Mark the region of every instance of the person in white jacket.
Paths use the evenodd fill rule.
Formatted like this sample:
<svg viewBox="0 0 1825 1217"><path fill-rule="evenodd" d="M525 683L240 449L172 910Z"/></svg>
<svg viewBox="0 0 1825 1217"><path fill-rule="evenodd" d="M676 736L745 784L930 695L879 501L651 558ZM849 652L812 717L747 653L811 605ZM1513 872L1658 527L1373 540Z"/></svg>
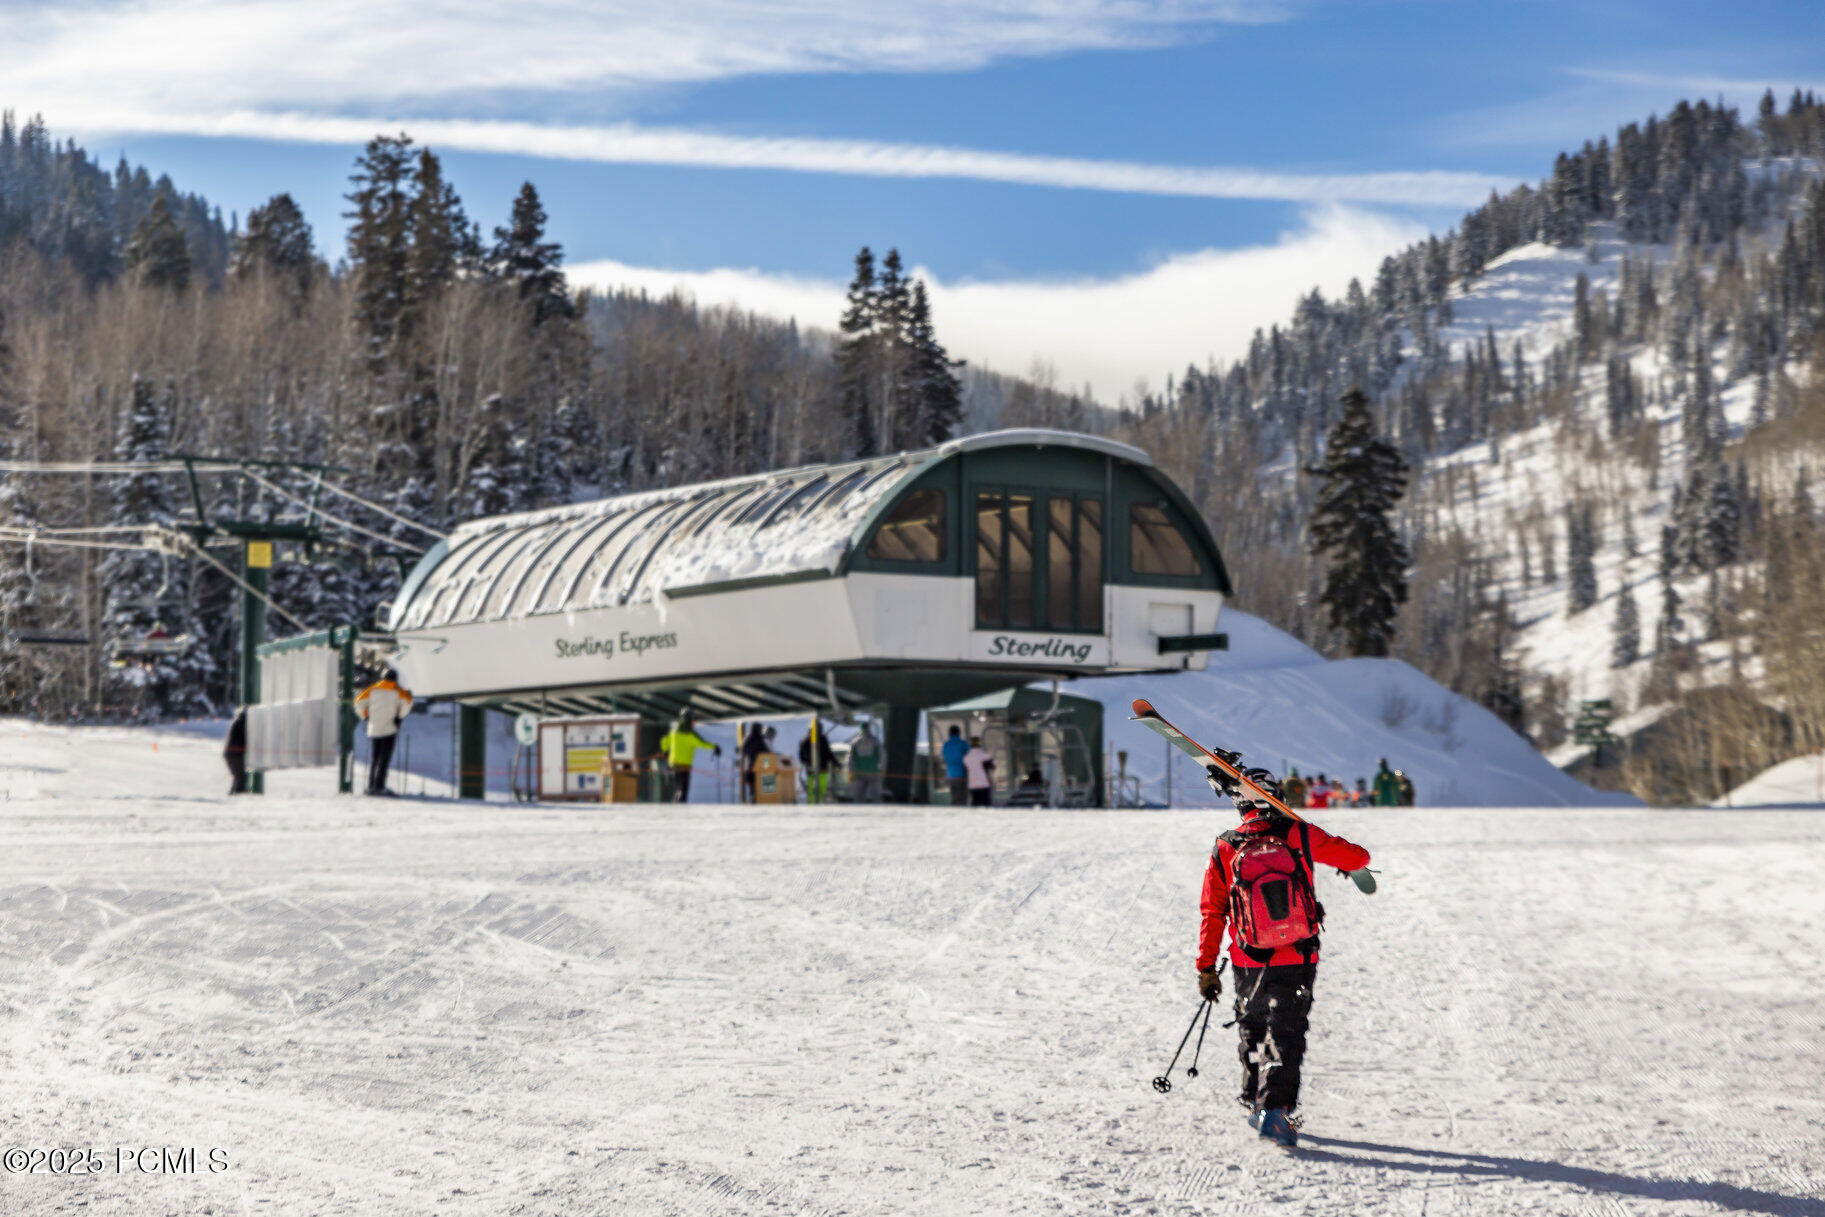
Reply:
<svg viewBox="0 0 1825 1217"><path fill-rule="evenodd" d="M413 702L412 694L398 683L397 671L389 667L384 672L382 679L364 689L355 699L356 713L366 721L371 750L369 766L367 793L372 795L392 796L387 786L388 772L401 723L411 709Z"/></svg>

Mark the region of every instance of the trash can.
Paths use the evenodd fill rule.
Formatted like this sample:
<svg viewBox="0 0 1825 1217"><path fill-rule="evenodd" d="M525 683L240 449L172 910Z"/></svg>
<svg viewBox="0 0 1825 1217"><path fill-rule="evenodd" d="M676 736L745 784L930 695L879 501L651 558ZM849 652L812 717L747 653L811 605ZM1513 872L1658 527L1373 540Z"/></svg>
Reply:
<svg viewBox="0 0 1825 1217"><path fill-rule="evenodd" d="M634 803L639 801L639 778L636 765L631 761L613 761L604 766L601 776L602 803Z"/></svg>
<svg viewBox="0 0 1825 1217"><path fill-rule="evenodd" d="M764 753L756 758L754 766L756 804L792 804L796 802L797 786L797 765L789 759L774 753Z"/></svg>

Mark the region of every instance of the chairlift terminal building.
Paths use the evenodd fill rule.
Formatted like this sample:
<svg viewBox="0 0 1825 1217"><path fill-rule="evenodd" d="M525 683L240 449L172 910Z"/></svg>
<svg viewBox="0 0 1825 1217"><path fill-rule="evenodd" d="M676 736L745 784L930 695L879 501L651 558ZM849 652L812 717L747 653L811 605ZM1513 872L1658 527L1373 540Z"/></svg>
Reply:
<svg viewBox="0 0 1825 1217"><path fill-rule="evenodd" d="M1044 679L1203 667L1207 651L1224 645L1214 629L1230 583L1215 542L1185 496L1142 450L1094 436L1047 430L1010 430L956 440L928 450L699 484L466 523L413 569L389 614L399 671L414 693L509 711L556 715L627 713L662 722L688 710L708 720L867 711L884 715L890 775L911 773L919 711Z"/></svg>

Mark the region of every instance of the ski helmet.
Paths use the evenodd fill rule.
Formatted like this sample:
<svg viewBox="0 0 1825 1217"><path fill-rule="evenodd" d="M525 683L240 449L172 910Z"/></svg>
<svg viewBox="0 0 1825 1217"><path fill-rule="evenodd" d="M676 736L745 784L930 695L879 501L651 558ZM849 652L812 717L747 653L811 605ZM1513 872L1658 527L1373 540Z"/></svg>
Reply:
<svg viewBox="0 0 1825 1217"><path fill-rule="evenodd" d="M1244 771L1250 783L1275 799L1283 798L1282 788L1279 781L1270 770L1257 767ZM1239 809L1268 810L1272 804L1254 797L1254 792L1244 786L1236 800Z"/></svg>

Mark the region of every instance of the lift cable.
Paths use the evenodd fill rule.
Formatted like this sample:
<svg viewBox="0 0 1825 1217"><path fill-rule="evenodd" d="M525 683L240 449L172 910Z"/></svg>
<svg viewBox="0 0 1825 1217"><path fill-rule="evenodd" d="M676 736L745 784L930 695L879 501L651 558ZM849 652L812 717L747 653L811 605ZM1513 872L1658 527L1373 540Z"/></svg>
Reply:
<svg viewBox="0 0 1825 1217"><path fill-rule="evenodd" d="M361 526L312 504L302 496L296 494L249 470L244 470L245 476L265 489L302 507L309 513L390 546L398 544L397 540ZM327 484L319 482L318 487L328 488Z"/></svg>
<svg viewBox="0 0 1825 1217"><path fill-rule="evenodd" d="M0 527L0 542L74 548L169 553L176 552L197 557L219 571L244 592L264 602L270 610L306 632L311 628L308 624L273 601L269 595L254 588L190 537L174 530L155 526L135 529L143 535L139 543L93 541L66 537L47 537L34 530Z"/></svg>
<svg viewBox="0 0 1825 1217"><path fill-rule="evenodd" d="M325 481L318 481L317 485L322 489L357 503L400 524L407 526L424 533L439 541L448 540L447 534L412 520L383 506L345 489ZM324 514L319 508L318 514Z"/></svg>

